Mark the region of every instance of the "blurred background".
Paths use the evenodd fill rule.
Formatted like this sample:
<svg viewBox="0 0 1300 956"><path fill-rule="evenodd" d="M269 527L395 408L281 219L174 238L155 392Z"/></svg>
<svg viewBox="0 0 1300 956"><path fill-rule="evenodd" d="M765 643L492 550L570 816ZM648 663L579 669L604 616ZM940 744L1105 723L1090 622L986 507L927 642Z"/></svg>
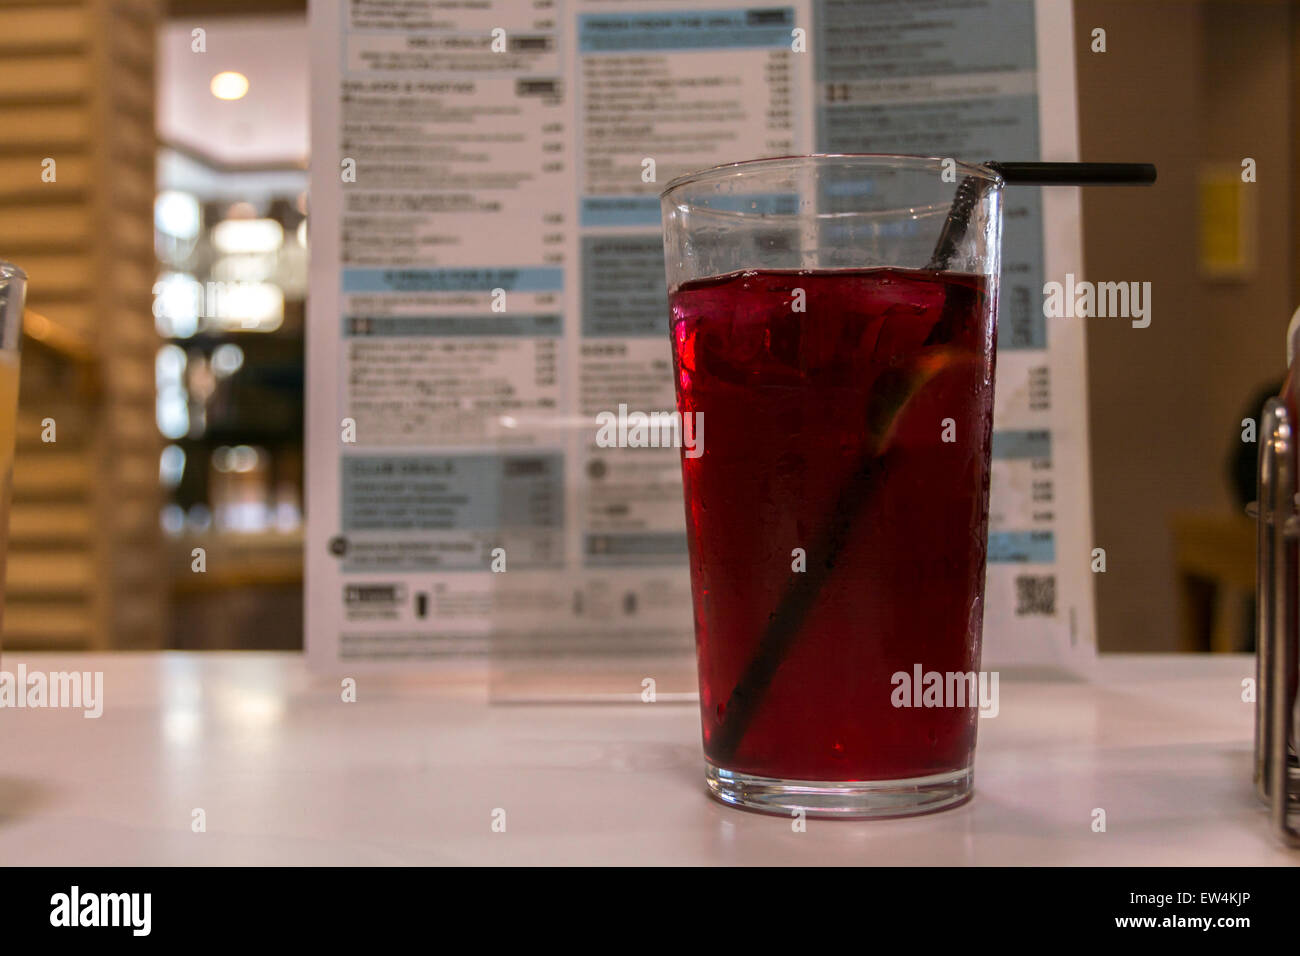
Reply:
<svg viewBox="0 0 1300 956"><path fill-rule="evenodd" d="M303 344L307 251L308 76L305 2L105 2L0 4L0 256L22 264L30 276L29 308L49 321L28 324L22 377L4 640L5 648L301 647ZM57 159L55 184L33 175L45 156ZM193 548L205 548L208 573L191 574ZM42 441L45 419L54 420L56 442Z"/></svg>
<svg viewBox="0 0 1300 956"><path fill-rule="evenodd" d="M302 646L303 338L307 267L309 83L305 0L103 0L0 2L0 257L23 266L30 276L3 639L6 649L295 648ZM1074 3L1082 158L1156 162L1161 178L1156 189L1084 192L1084 249L1089 277L1153 282L1153 322L1137 335L1119 320L1090 320L1087 329L1095 543L1107 551L1107 572L1096 576L1099 644L1102 651L1226 651L1252 648L1254 526L1243 510L1252 497L1255 444L1242 441L1243 426L1285 374L1284 331L1300 296L1292 222L1300 206L1296 175L1300 144L1300 1L1080 0ZM1089 37L1097 26L1107 30L1107 52L1091 53ZM193 548L207 551L208 573L191 574ZM1242 159L1255 160L1257 182L1241 183ZM43 161L56 159L56 182L42 182Z"/></svg>

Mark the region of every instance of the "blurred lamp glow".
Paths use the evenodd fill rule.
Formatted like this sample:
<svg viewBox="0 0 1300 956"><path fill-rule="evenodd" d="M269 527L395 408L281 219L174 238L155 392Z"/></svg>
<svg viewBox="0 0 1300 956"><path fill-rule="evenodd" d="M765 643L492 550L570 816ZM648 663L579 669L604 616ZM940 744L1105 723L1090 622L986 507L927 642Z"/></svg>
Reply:
<svg viewBox="0 0 1300 956"><path fill-rule="evenodd" d="M270 283L226 283L225 293L216 299L216 308L205 317L205 326L211 330L234 331L272 332L280 327L284 316L284 295L280 288Z"/></svg>
<svg viewBox="0 0 1300 956"><path fill-rule="evenodd" d="M233 374L241 368L244 360L243 350L237 345L232 343L226 343L219 346L212 352L211 363L212 367L217 377L225 377Z"/></svg>
<svg viewBox="0 0 1300 956"><path fill-rule="evenodd" d="M178 535L184 530L185 512L178 504L168 504L162 509L160 517L162 528L166 534L174 536Z"/></svg>
<svg viewBox="0 0 1300 956"><path fill-rule="evenodd" d="M200 503L191 506L187 513L186 520L187 526L193 531L206 532L211 527L212 521L211 512L207 505Z"/></svg>
<svg viewBox="0 0 1300 956"><path fill-rule="evenodd" d="M184 350L175 344L167 344L158 350L155 363L156 387L161 389L171 385L180 385L187 365L187 356Z"/></svg>
<svg viewBox="0 0 1300 956"><path fill-rule="evenodd" d="M164 487L174 488L179 485L183 477L186 458L184 450L177 445L172 444L165 447L162 451L160 457L160 480Z"/></svg>
<svg viewBox="0 0 1300 956"><path fill-rule="evenodd" d="M187 396L179 386L169 386L158 391L156 402L156 418L158 430L166 437L175 440L185 437L190 429Z"/></svg>
<svg viewBox="0 0 1300 956"><path fill-rule="evenodd" d="M188 338L196 333L204 294L203 286L192 275L185 273L164 273L153 286L154 299L153 310L156 328L161 337Z"/></svg>
<svg viewBox="0 0 1300 956"><path fill-rule="evenodd" d="M181 382L187 363L186 353L178 346L170 344L160 348L156 355L155 367L156 385L156 422L160 432L166 437L174 440L184 437L189 431L188 397Z"/></svg>
<svg viewBox="0 0 1300 956"><path fill-rule="evenodd" d="M261 453L259 449L245 445L231 446L221 446L214 450L211 457L211 463L215 470L222 473L228 473L232 472L243 473L250 472L256 469L261 459Z"/></svg>
<svg viewBox="0 0 1300 956"><path fill-rule="evenodd" d="M154 208L155 228L161 233L181 240L191 240L197 237L200 229L200 206L196 197L188 193L172 190L166 190L157 195Z"/></svg>
<svg viewBox="0 0 1300 956"><path fill-rule="evenodd" d="M212 94L219 99L228 100L236 100L241 98L248 92L249 84L247 77L238 72L228 71L216 74L211 80L210 87Z"/></svg>
<svg viewBox="0 0 1300 956"><path fill-rule="evenodd" d="M271 253L281 248L284 240L283 228L279 222L271 219L227 219L217 224L212 231L213 245L220 251L227 254L244 253Z"/></svg>

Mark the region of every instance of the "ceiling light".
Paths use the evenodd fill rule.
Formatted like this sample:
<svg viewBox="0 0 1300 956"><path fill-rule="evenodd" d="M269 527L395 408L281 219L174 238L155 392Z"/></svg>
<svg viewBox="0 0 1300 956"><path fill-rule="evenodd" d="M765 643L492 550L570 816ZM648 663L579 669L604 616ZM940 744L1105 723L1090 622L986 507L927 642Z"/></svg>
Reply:
<svg viewBox="0 0 1300 956"><path fill-rule="evenodd" d="M210 88L213 95L219 99L228 100L236 100L241 98L248 92L249 82L246 76L239 72L228 71L215 74L210 83Z"/></svg>

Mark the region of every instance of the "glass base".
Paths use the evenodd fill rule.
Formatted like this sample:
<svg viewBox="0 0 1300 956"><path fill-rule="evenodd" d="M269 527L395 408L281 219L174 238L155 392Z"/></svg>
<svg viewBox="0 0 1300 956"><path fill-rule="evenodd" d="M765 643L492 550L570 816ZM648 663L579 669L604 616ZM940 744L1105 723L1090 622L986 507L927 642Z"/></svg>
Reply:
<svg viewBox="0 0 1300 956"><path fill-rule="evenodd" d="M798 809L811 818L867 819L917 815L955 807L967 801L973 793L973 768L922 777L874 781L814 781L788 780L746 774L721 768L706 762L706 782L710 795L728 805L789 817Z"/></svg>

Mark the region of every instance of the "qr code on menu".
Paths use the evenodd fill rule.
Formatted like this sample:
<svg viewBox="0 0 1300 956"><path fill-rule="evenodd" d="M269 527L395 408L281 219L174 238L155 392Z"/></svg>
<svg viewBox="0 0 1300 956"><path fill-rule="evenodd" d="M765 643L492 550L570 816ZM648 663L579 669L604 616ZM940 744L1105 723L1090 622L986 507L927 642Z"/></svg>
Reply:
<svg viewBox="0 0 1300 956"><path fill-rule="evenodd" d="M1017 603L1015 612L1016 616L1041 615L1054 616L1056 612L1056 576L1038 576L1022 575L1015 578Z"/></svg>

